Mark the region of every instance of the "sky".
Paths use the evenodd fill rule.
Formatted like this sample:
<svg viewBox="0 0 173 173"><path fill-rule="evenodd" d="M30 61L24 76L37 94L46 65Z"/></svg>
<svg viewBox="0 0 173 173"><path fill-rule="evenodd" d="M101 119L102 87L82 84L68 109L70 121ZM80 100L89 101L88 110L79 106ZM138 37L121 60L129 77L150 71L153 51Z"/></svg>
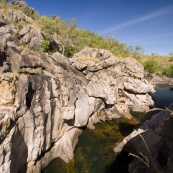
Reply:
<svg viewBox="0 0 173 173"><path fill-rule="evenodd" d="M66 21L73 18L77 18L77 27L85 30L89 30L98 34L104 37L110 36L122 43L125 43L130 46L135 46L139 45L144 49L144 53L147 54L156 53L160 55L167 55L171 52L173 52L173 0L51 0L47 1L39 0L26 0L29 6L33 7L41 15L50 15L55 14L61 18L61 19Z"/></svg>

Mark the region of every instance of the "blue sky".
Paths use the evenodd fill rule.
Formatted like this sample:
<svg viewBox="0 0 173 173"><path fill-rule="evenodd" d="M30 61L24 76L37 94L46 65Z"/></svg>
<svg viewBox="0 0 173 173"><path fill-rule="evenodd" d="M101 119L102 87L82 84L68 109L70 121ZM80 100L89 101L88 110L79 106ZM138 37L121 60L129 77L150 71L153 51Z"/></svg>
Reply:
<svg viewBox="0 0 173 173"><path fill-rule="evenodd" d="M109 35L119 41L127 44L131 46L139 45L144 48L146 54L157 53L160 55L167 55L171 52L173 52L173 0L51 0L47 1L39 0L27 0L25 1L42 15L48 15L55 14L64 20L75 18L77 19L77 27L82 29L89 30L105 37Z"/></svg>

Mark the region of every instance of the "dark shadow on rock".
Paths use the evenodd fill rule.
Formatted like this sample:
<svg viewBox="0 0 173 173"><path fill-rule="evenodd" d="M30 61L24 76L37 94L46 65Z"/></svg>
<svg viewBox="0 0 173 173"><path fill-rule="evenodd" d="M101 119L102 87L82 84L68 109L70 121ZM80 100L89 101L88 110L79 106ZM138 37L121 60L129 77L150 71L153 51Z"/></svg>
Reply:
<svg viewBox="0 0 173 173"><path fill-rule="evenodd" d="M4 52L0 52L0 66L1 68L6 60L6 57Z"/></svg>
<svg viewBox="0 0 173 173"><path fill-rule="evenodd" d="M27 165L28 149L26 143L25 143L23 135L21 133L17 127L16 128L16 129L13 135L12 140L11 158L11 164L10 171L11 169L13 173L26 173L27 169Z"/></svg>
<svg viewBox="0 0 173 173"><path fill-rule="evenodd" d="M132 156L128 156L129 153L124 151L121 151L123 152L119 153L115 160L113 161L109 168L105 173L129 173L128 170L128 166L130 162L134 159Z"/></svg>
<svg viewBox="0 0 173 173"><path fill-rule="evenodd" d="M32 88L32 85L30 81L29 83L27 96L26 94L26 105L28 109L30 109L33 97L35 92Z"/></svg>
<svg viewBox="0 0 173 173"><path fill-rule="evenodd" d="M119 125L119 129L122 135L124 136L128 136L136 127L137 126L132 124L126 123L120 123Z"/></svg>
<svg viewBox="0 0 173 173"><path fill-rule="evenodd" d="M136 173L149 173L147 172L154 173L164 173L173 172L173 166L172 168L173 162L173 135L172 130L173 132L173 125L172 127L173 121L173 116L170 115L171 111L161 111L161 112L155 115L151 120L147 122L147 120L142 126L142 127L148 130L143 134L142 135L145 140L147 145L149 149L149 152L147 151L143 141L141 140L139 136L138 136L133 139L129 141L133 147L136 151L135 155L136 154L142 158L140 154L138 153L143 153L145 157L147 157L149 163L149 167L148 167L138 159L133 160L133 162L129 164L129 172L133 172L135 170ZM137 170L136 169L141 166L145 167L145 169L141 169L141 168ZM172 108L170 105L169 109L172 110ZM137 144L139 145L134 145Z"/></svg>
<svg viewBox="0 0 173 173"><path fill-rule="evenodd" d="M147 131L131 139L127 143L109 168L106 173L127 173L125 172L131 173L135 172L136 173L173 173L173 132L173 115L172 117L173 104L166 110L162 111L157 114L153 115L151 119L144 122L139 128L144 129ZM128 156L130 152L133 156ZM121 124L122 128L125 126Z"/></svg>

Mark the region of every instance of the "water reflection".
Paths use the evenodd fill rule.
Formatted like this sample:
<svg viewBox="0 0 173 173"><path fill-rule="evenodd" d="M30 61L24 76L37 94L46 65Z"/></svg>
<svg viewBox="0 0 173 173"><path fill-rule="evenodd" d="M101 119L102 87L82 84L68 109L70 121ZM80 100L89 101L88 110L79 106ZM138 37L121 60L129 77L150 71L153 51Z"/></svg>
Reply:
<svg viewBox="0 0 173 173"><path fill-rule="evenodd" d="M159 85L158 87L157 85L156 91L153 95L152 93L152 97L155 103L154 102L154 107L157 108L163 108L163 109L168 106L173 102L173 91L171 91L172 86L166 85ZM153 111L146 113L131 112L132 115L141 122L143 122L148 119L150 119L152 115L156 114L160 111L157 110L155 111Z"/></svg>

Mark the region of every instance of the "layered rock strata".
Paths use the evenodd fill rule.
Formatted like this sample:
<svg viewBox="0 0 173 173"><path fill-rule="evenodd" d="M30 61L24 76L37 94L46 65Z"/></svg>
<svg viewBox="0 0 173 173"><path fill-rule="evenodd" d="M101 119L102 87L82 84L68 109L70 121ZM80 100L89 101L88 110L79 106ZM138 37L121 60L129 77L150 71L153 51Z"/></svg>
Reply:
<svg viewBox="0 0 173 173"><path fill-rule="evenodd" d="M19 42L15 41L15 34L21 35L23 41L26 35L32 36L31 32L33 32L32 28L19 31L13 24L7 25L4 23L0 28L1 33L0 38L0 88L1 92L0 99L0 127L1 131L0 136L0 145L1 149L0 162L0 172L6 173L11 172L15 173L20 172L40 172L50 161L56 157L60 157L66 162L73 158L73 151L83 127L94 128L93 124L101 120L123 117L131 119L130 110L146 111L154 104L149 93L155 92L153 86L144 79L144 71L142 66L136 60L129 58L123 59L119 59L107 51L96 49L86 49L78 53L73 58L68 59L57 52L51 55L36 52L27 48L23 49L18 46ZM34 35L30 40L36 36Z"/></svg>

